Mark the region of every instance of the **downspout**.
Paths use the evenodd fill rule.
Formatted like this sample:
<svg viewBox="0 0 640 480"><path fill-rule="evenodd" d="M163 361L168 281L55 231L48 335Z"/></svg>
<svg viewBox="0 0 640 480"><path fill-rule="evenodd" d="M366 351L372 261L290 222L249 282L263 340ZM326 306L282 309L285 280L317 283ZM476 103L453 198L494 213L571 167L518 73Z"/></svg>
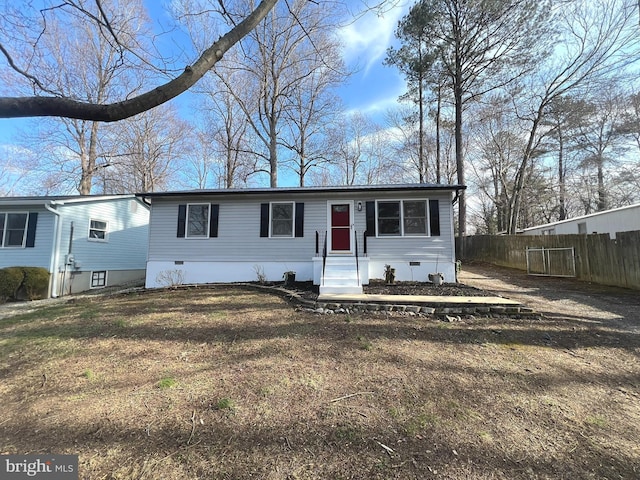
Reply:
<svg viewBox="0 0 640 480"><path fill-rule="evenodd" d="M55 216L54 225L54 240L50 257L50 265L49 270L52 276L52 281L50 285L50 296L54 298L58 297L58 276L59 254L59 248L61 236L61 230L60 220L61 216L60 212L53 208L51 208L51 205L55 205L56 202L44 203L44 208Z"/></svg>

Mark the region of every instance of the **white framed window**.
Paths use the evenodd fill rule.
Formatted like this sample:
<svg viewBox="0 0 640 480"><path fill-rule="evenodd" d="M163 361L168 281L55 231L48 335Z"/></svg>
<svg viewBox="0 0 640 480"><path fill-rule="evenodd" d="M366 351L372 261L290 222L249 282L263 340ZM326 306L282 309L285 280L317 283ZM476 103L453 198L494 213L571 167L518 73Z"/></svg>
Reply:
<svg viewBox="0 0 640 480"><path fill-rule="evenodd" d="M93 271L91 274L91 288L101 288L106 286L107 272L105 271Z"/></svg>
<svg viewBox="0 0 640 480"><path fill-rule="evenodd" d="M210 213L209 215L210 204L187 204L187 219L186 238L207 238L209 235L209 223Z"/></svg>
<svg viewBox="0 0 640 480"><path fill-rule="evenodd" d="M384 200L382 201L377 201L377 236L428 236L428 215L427 200Z"/></svg>
<svg viewBox="0 0 640 480"><path fill-rule="evenodd" d="M294 236L294 202L273 202L270 204L271 212L270 216L271 220L270 227L271 237L275 237L290 238Z"/></svg>
<svg viewBox="0 0 640 480"><path fill-rule="evenodd" d="M24 247L26 238L28 215L28 213L0 213L0 247Z"/></svg>
<svg viewBox="0 0 640 480"><path fill-rule="evenodd" d="M100 220L92 219L91 218L90 222L88 238L95 241L107 241L108 233L108 222Z"/></svg>

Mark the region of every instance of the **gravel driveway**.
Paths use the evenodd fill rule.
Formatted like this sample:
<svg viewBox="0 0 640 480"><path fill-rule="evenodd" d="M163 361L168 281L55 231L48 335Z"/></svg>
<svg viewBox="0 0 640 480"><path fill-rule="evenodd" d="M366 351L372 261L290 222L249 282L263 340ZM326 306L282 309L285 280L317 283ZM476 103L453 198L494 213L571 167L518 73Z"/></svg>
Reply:
<svg viewBox="0 0 640 480"><path fill-rule="evenodd" d="M640 291L606 286L564 278L532 276L523 271L480 263L463 264L459 277L459 282L508 298L519 301L533 308L547 317L558 319L567 319L625 330L640 335Z"/></svg>

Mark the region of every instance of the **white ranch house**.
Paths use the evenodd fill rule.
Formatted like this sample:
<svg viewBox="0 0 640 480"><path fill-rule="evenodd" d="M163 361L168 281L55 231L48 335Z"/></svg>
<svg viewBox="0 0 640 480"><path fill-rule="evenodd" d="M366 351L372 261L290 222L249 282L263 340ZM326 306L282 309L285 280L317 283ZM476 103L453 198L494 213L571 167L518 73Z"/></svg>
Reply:
<svg viewBox="0 0 640 480"><path fill-rule="evenodd" d="M362 293L362 286L372 278L384 278L385 264L394 268L397 281L427 281L429 273L442 273L447 283L456 279L453 221L453 205L464 186L413 184L394 185L204 190L139 194L151 203L150 229L146 281L146 288L164 287L174 283L196 284L256 281L259 275L268 281L281 281L285 272L295 272L297 280L315 282L323 293Z"/></svg>
<svg viewBox="0 0 640 480"><path fill-rule="evenodd" d="M115 195L111 196L57 196L35 197L7 197L0 199L0 268L16 266L37 267L45 268L50 274L49 295L53 297L144 279L147 253L148 237L149 206L133 195Z"/></svg>

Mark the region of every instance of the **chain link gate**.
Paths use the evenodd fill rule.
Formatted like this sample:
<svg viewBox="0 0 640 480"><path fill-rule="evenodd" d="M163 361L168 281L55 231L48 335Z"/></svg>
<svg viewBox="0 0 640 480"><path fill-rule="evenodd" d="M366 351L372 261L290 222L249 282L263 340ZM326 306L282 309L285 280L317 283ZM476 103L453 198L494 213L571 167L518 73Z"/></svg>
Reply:
<svg viewBox="0 0 640 480"><path fill-rule="evenodd" d="M576 273L575 256L574 247L558 248L532 247L526 247L527 273L530 275L568 277L575 277Z"/></svg>

